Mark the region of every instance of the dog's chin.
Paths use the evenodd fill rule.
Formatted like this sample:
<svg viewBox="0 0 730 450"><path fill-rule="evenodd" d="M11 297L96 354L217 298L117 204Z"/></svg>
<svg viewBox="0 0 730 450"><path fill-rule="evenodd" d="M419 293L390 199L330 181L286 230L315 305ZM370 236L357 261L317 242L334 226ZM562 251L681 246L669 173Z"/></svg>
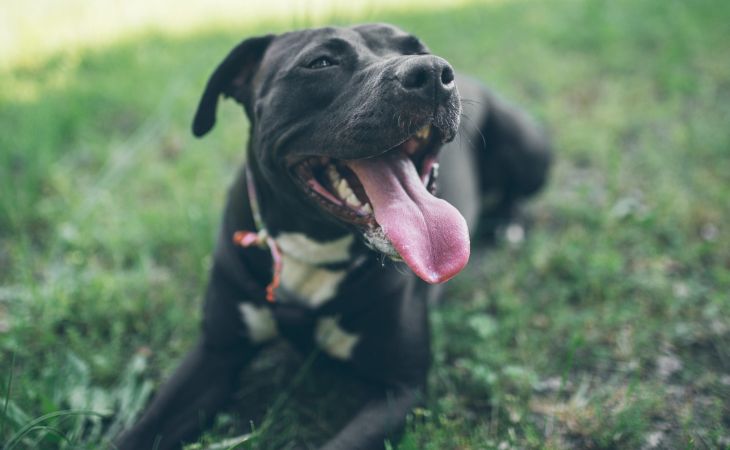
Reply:
<svg viewBox="0 0 730 450"><path fill-rule="evenodd" d="M357 229L362 233L364 241L370 248L396 261L403 260L376 219L373 206L361 181L352 168L353 160L338 159L325 156L313 156L299 160L290 166L290 172L304 194L337 220ZM431 194L435 195L438 175L438 151L442 143L442 133L437 127L428 124L385 152L374 149L373 157L392 152L399 152L405 154L415 167L424 186Z"/></svg>
<svg viewBox="0 0 730 450"><path fill-rule="evenodd" d="M386 256L394 261L402 262L403 260L380 226L378 226L365 230L363 233L363 237L366 244L372 249Z"/></svg>

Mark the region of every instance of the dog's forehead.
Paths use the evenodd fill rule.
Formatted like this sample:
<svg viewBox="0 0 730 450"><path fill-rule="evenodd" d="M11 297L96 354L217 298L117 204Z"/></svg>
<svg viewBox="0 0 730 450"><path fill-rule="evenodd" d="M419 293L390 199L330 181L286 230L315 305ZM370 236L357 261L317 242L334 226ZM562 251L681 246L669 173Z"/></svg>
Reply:
<svg viewBox="0 0 730 450"><path fill-rule="evenodd" d="M405 39L418 39L398 27L389 24L379 23L373 24L366 24L350 27L351 30L359 34L369 48L379 48L388 47L401 42Z"/></svg>
<svg viewBox="0 0 730 450"><path fill-rule="evenodd" d="M367 49L374 54L401 48L404 43L416 43L420 46L420 41L414 36L390 24L375 23L344 27L327 27L289 32L278 36L267 51L265 58L270 64L290 59L303 51L329 42L340 41L345 41L352 47L356 49Z"/></svg>

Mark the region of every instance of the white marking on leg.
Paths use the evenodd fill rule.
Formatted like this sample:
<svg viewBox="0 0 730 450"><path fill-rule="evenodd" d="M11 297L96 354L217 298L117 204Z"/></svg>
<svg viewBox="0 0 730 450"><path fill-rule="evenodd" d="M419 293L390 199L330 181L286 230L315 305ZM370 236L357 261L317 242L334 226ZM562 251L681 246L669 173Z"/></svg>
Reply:
<svg viewBox="0 0 730 450"><path fill-rule="evenodd" d="M255 343L263 342L273 338L278 334L275 321L269 308L265 306L258 307L249 302L243 302L239 304L239 309L242 315L242 319L246 326L249 339Z"/></svg>
<svg viewBox="0 0 730 450"><path fill-rule="evenodd" d="M343 360L347 360L351 358L353 349L361 337L357 335L349 333L340 327L336 318L332 317L327 317L318 320L315 331L315 341L320 348L331 357Z"/></svg>

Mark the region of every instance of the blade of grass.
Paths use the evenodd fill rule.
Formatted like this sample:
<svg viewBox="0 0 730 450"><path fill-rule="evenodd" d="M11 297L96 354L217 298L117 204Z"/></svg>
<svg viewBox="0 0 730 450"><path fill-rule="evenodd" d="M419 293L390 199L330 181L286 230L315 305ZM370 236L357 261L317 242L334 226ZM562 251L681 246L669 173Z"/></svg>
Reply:
<svg viewBox="0 0 730 450"><path fill-rule="evenodd" d="M33 420L24 426L12 436L6 445L5 450L11 450L30 432L45 421L59 417L65 417L77 415L89 415L102 417L102 414L93 411L73 410L60 410L43 415Z"/></svg>
<svg viewBox="0 0 730 450"><path fill-rule="evenodd" d="M14 351L11 355L11 361L9 374L7 386L5 393L5 398L3 408L3 415L2 420L0 424L0 437L4 435L6 421L10 421L7 416L7 411L10 400L10 393L12 388L13 374L14 376L15 357L16 353Z"/></svg>
<svg viewBox="0 0 730 450"><path fill-rule="evenodd" d="M48 434L54 435L66 442L67 444L71 444L73 442L62 432L56 428L49 426L39 425L29 429L26 435L31 433L35 431L44 431Z"/></svg>

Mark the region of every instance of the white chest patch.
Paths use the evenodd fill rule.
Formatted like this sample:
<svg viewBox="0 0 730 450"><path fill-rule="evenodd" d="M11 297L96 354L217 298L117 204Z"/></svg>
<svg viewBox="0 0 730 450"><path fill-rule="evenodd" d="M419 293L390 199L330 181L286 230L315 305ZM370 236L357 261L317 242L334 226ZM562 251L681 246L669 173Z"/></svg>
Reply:
<svg viewBox="0 0 730 450"><path fill-rule="evenodd" d="M241 313L243 322L246 324L249 339L255 343L263 342L274 338L278 333L275 320L269 308L265 306L258 307L250 303L244 302L239 304L239 309Z"/></svg>
<svg viewBox="0 0 730 450"><path fill-rule="evenodd" d="M326 242L317 242L300 233L283 233L276 237L276 241L282 252L282 262L281 285L285 290L294 294L311 307L317 307L329 300L334 296L340 283L347 274L347 269L331 270L317 266L319 265L345 262L350 259L350 247L355 236L347 235L337 240Z"/></svg>
<svg viewBox="0 0 730 450"><path fill-rule="evenodd" d="M348 360L352 355L352 351L359 340L359 336L347 332L340 327L336 318L332 317L326 317L318 320L315 330L314 336L317 344L321 349L331 357L343 360Z"/></svg>
<svg viewBox="0 0 730 450"><path fill-rule="evenodd" d="M276 241L284 254L298 260L312 264L323 264L345 262L350 258L350 247L354 241L354 236L349 234L335 240L326 242L320 242L310 239L307 235L300 233L281 233L276 237Z"/></svg>

